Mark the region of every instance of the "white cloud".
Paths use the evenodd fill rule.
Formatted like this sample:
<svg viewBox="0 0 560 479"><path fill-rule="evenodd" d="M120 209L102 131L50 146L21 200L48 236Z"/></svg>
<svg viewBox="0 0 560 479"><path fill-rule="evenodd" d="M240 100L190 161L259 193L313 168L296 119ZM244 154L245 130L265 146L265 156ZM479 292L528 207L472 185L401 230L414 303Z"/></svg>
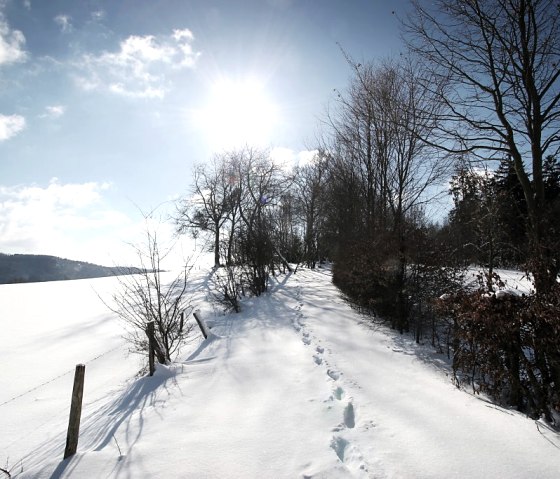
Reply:
<svg viewBox="0 0 560 479"><path fill-rule="evenodd" d="M165 90L162 88L158 88L150 86L146 86L144 89L138 90L132 90L128 89L126 85L122 83L113 83L108 86L109 91L123 96L127 96L133 98L163 98L165 95Z"/></svg>
<svg viewBox="0 0 560 479"><path fill-rule="evenodd" d="M286 169L290 170L296 167L302 167L312 163L316 159L318 152L317 150L304 150L297 152L289 148L281 147L272 148L270 155L274 162Z"/></svg>
<svg viewBox="0 0 560 479"><path fill-rule="evenodd" d="M68 33L72 31L73 27L71 22L71 18L69 15L61 14L60 14L55 17L54 18L55 23L60 26L62 32L64 33Z"/></svg>
<svg viewBox="0 0 560 479"><path fill-rule="evenodd" d="M188 29L176 29L174 30L173 31L173 38L178 42L182 41L183 40L192 41L194 40L194 36L192 32Z"/></svg>
<svg viewBox="0 0 560 479"><path fill-rule="evenodd" d="M303 167L313 163L317 161L318 155L318 150L303 150L305 151L300 151L297 155L297 164L299 167Z"/></svg>
<svg viewBox="0 0 560 479"><path fill-rule="evenodd" d="M18 115L9 115L9 116L0 114L0 141L5 141L11 138L16 135L24 129L26 125L25 117Z"/></svg>
<svg viewBox="0 0 560 479"><path fill-rule="evenodd" d="M31 0L23 0L23 5L27 10L31 10Z"/></svg>
<svg viewBox="0 0 560 479"><path fill-rule="evenodd" d="M174 69L193 68L200 53L194 51L191 44L195 37L188 29L174 30L172 34L167 36L148 35L144 36L132 35L121 42L117 51L103 53L99 55L84 55L77 66L79 72L76 76L76 84L85 90L100 89L124 96L142 98L163 98L169 86L165 73L167 69Z"/></svg>
<svg viewBox="0 0 560 479"><path fill-rule="evenodd" d="M288 167L294 164L296 154L292 149L283 147L274 147L270 152L270 156L274 163L283 167Z"/></svg>
<svg viewBox="0 0 560 479"><path fill-rule="evenodd" d="M50 106L47 106L44 113L39 116L42 118L46 118L55 119L60 117L65 114L66 108L66 107L62 105L54 105Z"/></svg>
<svg viewBox="0 0 560 479"><path fill-rule="evenodd" d="M7 22L2 18L0 13L0 65L14 63L24 61L27 55L24 49L25 45L25 38L22 32L18 30L11 30Z"/></svg>
<svg viewBox="0 0 560 479"><path fill-rule="evenodd" d="M129 217L107 205L104 195L111 186L107 183L99 183L95 182L62 184L54 177L46 187L36 185L0 186L0 252L12 253L50 254L75 259L111 264L124 251L129 232L137 228Z"/></svg>

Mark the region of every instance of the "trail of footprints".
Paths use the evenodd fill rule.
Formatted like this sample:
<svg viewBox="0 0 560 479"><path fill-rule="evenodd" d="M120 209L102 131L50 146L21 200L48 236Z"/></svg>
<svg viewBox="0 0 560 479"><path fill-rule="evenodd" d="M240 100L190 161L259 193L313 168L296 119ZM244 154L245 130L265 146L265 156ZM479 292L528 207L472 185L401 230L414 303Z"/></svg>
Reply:
<svg viewBox="0 0 560 479"><path fill-rule="evenodd" d="M359 449L348 437L348 431L353 430L356 426L356 412L354 402L352 398L347 396L345 391L339 383L342 373L336 369L331 367L325 357L325 348L319 344L315 346L312 358L316 365L326 368L325 372L327 376L333 383L333 388L332 395L325 402L334 402L341 405L345 403L342 413L342 422L332 428L333 436L330 445L340 461L346 465L350 471L361 477L368 477L368 470L363 457ZM293 325L297 332L301 332L301 340L307 346L313 347L313 340L305 327L303 320L304 316L302 312L303 302L299 301L298 305L295 309L298 313L293 321ZM371 421L367 424L374 425ZM365 429L370 429L366 424ZM341 435L346 432L345 437ZM299 290L297 295L299 298Z"/></svg>

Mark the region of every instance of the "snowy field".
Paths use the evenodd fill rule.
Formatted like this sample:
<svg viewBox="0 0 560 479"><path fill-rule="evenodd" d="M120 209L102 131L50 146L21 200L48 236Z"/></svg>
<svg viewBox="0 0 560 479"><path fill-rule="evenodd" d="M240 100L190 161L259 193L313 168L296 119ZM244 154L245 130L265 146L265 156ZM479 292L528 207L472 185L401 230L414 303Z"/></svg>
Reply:
<svg viewBox="0 0 560 479"><path fill-rule="evenodd" d="M0 286L0 328L2 332L0 407L0 467L10 467L13 477L24 478L426 478L560 478L560 436L542 424L456 389L449 380L446 359L383 327L373 327L340 297L327 272L299 270L297 274L273 279L270 294L244 302L242 314L222 315L207 299L208 273L198 271L192 286L202 288L193 299L214 328L210 339L194 338L170 368L160 367L153 378L135 376L141 366L140 358L128 355L121 325L97 297L108 298L117 284L116 278ZM63 462L63 457L74 365L81 362L87 363L79 454Z"/></svg>

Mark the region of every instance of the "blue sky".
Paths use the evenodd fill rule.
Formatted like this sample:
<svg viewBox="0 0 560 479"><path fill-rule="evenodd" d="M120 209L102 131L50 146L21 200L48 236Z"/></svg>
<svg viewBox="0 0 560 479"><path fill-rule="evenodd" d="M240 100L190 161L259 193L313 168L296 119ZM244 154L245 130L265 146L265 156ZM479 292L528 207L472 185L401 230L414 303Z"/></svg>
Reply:
<svg viewBox="0 0 560 479"><path fill-rule="evenodd" d="M338 47L338 43L356 60L374 60L397 54L401 51L397 15L404 15L408 1L350 0L0 0L0 252L47 254L111 264L124 258L125 242L134 240L142 225L140 212L158 207L163 218L172 207L172 199L189 191L193 164L205 161L213 154L246 142L271 149L277 154L294 158L313 147L320 119L334 95L332 90L344 88L351 73Z"/></svg>

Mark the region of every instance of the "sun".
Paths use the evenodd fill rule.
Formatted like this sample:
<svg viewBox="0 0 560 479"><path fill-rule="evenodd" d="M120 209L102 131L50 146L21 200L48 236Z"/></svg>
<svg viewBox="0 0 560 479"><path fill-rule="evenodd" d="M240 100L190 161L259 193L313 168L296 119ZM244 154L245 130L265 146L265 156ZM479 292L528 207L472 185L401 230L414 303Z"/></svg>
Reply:
<svg viewBox="0 0 560 479"><path fill-rule="evenodd" d="M246 145L264 146L270 143L277 114L277 109L267 93L263 82L253 77L248 77L241 79L223 78L211 85L208 103L201 113L201 119L212 146L225 148Z"/></svg>

